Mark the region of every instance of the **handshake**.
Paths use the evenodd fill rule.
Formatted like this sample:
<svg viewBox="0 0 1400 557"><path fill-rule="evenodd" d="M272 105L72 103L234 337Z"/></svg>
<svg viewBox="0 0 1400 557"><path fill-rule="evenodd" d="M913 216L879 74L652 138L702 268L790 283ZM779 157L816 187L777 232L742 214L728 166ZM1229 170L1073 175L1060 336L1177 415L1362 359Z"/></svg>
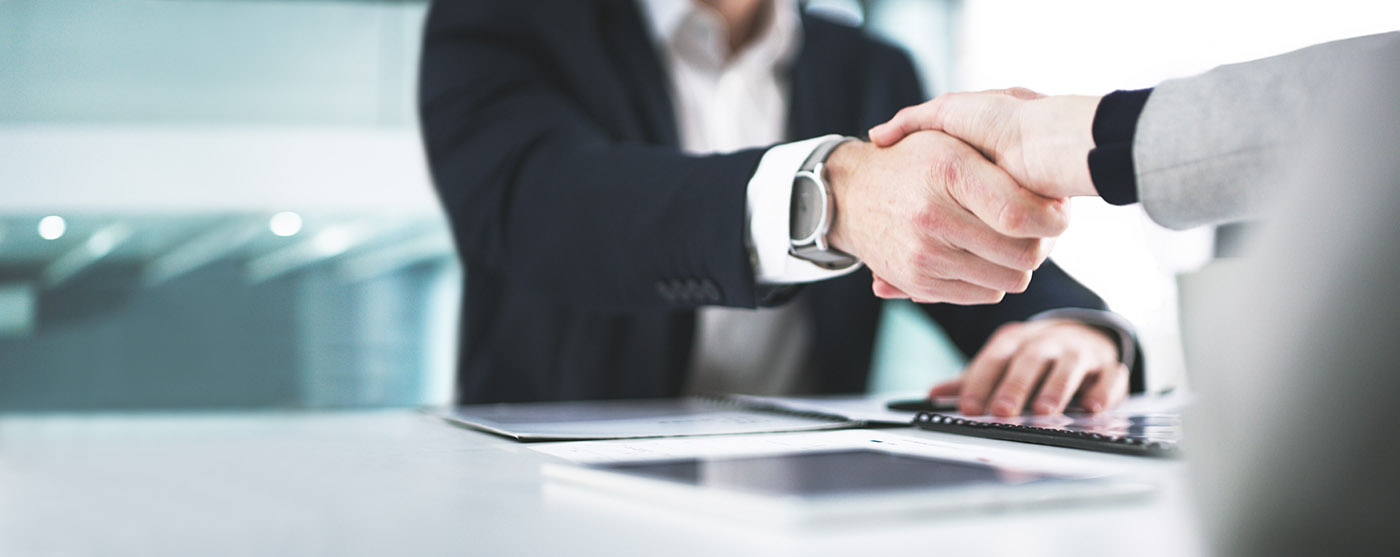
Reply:
<svg viewBox="0 0 1400 557"><path fill-rule="evenodd" d="M838 210L828 238L832 246L860 258L876 275L871 289L878 297L961 304L997 303L1007 294L1025 291L1033 273L1047 257L1054 240L1068 228L1068 196L1097 195L1088 169L1088 152L1094 148L1091 129L1099 98L1088 96L1045 96L1020 88L996 91L949 94L900 111L893 119L870 130L871 143L848 142L837 148L827 160L827 172Z"/></svg>

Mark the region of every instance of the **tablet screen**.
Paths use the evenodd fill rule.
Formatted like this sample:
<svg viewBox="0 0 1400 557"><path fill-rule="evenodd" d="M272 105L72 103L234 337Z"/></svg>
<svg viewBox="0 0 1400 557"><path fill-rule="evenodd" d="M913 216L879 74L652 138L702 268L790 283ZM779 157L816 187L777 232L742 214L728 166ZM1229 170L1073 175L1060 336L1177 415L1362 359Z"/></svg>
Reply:
<svg viewBox="0 0 1400 557"><path fill-rule="evenodd" d="M967 487L977 485L1016 485L1061 478L1047 474L1002 468L989 464L899 454L877 450L862 449L763 456L707 459L687 459L603 464L597 468L702 487L777 496L821 497L863 493Z"/></svg>

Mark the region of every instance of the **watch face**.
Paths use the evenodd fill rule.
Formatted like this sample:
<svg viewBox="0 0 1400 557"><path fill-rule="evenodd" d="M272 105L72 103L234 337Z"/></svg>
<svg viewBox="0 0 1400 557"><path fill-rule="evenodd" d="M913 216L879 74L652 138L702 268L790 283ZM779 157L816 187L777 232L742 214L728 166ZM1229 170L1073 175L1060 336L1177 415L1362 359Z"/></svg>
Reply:
<svg viewBox="0 0 1400 557"><path fill-rule="evenodd" d="M819 225L824 201L820 188L810 176L799 175L794 179L790 213L790 238L794 241L810 240Z"/></svg>

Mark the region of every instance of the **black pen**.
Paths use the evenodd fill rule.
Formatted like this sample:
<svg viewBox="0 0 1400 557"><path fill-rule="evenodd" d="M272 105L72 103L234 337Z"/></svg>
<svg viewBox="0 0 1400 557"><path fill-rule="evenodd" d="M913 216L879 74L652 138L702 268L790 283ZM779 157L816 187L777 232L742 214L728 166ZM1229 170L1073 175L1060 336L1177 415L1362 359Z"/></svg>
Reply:
<svg viewBox="0 0 1400 557"><path fill-rule="evenodd" d="M941 412L956 411L958 407L958 396L940 396L930 398L895 400L886 404L889 410L913 412Z"/></svg>

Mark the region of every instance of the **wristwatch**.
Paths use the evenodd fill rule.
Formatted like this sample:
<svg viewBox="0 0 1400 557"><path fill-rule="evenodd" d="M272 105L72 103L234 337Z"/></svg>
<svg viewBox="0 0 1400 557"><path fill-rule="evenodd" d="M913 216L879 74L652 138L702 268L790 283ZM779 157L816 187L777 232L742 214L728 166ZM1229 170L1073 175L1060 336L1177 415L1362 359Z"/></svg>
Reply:
<svg viewBox="0 0 1400 557"><path fill-rule="evenodd" d="M859 264L859 260L853 256L831 247L826 239L835 217L834 197L825 177L825 160L841 144L855 138L843 137L828 140L816 148L795 174L792 188L790 214L790 254L829 270L842 270Z"/></svg>

